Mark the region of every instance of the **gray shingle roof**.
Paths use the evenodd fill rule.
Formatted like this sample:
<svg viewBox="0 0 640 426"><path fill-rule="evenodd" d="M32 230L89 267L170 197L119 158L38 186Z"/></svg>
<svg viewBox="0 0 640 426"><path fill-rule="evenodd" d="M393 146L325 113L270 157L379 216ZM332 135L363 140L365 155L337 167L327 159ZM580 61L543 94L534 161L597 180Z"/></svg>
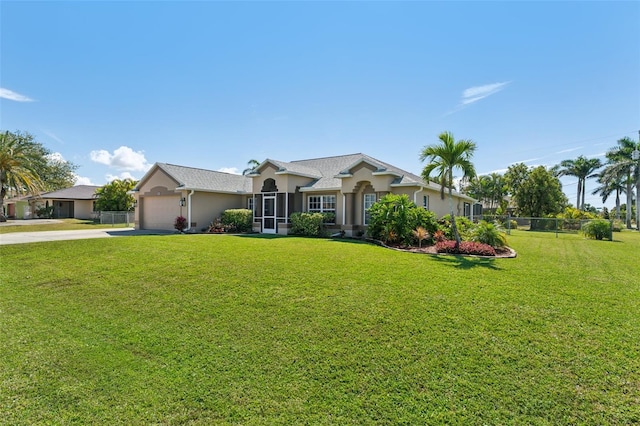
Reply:
<svg viewBox="0 0 640 426"><path fill-rule="evenodd" d="M89 200L96 198L95 191L101 186L87 185L79 185L68 188L59 190L41 194L40 198L47 199Z"/></svg>
<svg viewBox="0 0 640 426"><path fill-rule="evenodd" d="M156 163L156 165L179 183L178 187L187 190L192 189L202 191L230 193L251 193L252 189L252 180L246 176L227 173L163 163Z"/></svg>
<svg viewBox="0 0 640 426"><path fill-rule="evenodd" d="M362 153L305 160L292 161L291 164L302 166L316 170L322 177L308 185L307 188L312 189L324 189L339 188L341 185L340 175L348 174L350 168L362 162L368 163L376 167L378 172L387 172L398 175L392 184L405 185L417 185L430 186L423 179L416 175L374 158Z"/></svg>

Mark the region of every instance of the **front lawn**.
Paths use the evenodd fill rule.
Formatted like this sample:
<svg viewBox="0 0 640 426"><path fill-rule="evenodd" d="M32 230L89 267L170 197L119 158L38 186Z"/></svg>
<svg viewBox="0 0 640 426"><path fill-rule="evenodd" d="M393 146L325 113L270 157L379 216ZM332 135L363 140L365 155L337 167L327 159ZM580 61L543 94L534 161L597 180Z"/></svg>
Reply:
<svg viewBox="0 0 640 426"><path fill-rule="evenodd" d="M102 224L98 221L93 220L73 219L56 219L57 223L37 224L33 224L29 223L29 220L20 220L21 224L3 223L0 227L0 234L3 234L15 232L30 232L70 230L78 230L99 229L116 228L133 227L133 223L128 224L124 223L118 224Z"/></svg>
<svg viewBox="0 0 640 426"><path fill-rule="evenodd" d="M632 231L614 234L615 242L588 240L581 237L513 231L507 242L519 253L516 259L485 259L403 253L356 241L250 236L212 235L141 236L0 246L0 424L144 424L148 423L241 424L628 424L640 422L640 266L640 236Z"/></svg>

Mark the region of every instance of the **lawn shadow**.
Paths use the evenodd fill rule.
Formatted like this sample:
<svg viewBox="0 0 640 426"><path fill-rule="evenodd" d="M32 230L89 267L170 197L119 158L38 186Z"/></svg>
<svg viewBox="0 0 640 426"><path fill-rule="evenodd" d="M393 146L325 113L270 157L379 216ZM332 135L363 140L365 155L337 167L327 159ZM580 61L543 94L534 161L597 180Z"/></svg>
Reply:
<svg viewBox="0 0 640 426"><path fill-rule="evenodd" d="M456 255L440 255L430 255L434 261L453 266L455 268L467 270L479 267L494 270L503 270L495 262L496 259L483 257L472 257Z"/></svg>

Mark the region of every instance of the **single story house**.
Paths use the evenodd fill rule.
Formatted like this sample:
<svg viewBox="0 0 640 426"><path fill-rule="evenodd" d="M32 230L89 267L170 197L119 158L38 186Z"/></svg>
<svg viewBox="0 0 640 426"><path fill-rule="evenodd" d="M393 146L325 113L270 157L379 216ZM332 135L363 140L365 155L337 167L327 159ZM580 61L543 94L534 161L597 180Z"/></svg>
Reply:
<svg viewBox="0 0 640 426"><path fill-rule="evenodd" d="M85 185L77 185L72 187L50 192L44 193L38 196L29 197L30 213L30 217L35 217L38 208L43 207L53 206L53 218L59 219L64 218L91 219L95 217L94 211L96 198L96 190L101 186Z"/></svg>
<svg viewBox="0 0 640 426"><path fill-rule="evenodd" d="M6 217L10 219L29 219L31 216L31 209L29 203L29 196L15 196L4 200L3 205L3 212Z"/></svg>
<svg viewBox="0 0 640 426"><path fill-rule="evenodd" d="M293 212L314 212L333 213L336 222L329 227L335 231L344 231L348 237L366 231L369 207L386 194L405 194L418 205L430 210L440 217L449 213L448 200L440 200L440 186L421 177L364 154L347 155L287 162L267 159L245 176L156 162L132 191L136 200L135 225L137 229L172 229L177 216L185 216L190 229L198 231L205 228L226 209L247 208L253 210L253 230L262 233L287 234L290 226L289 217ZM472 218L475 199L454 191L454 213Z"/></svg>

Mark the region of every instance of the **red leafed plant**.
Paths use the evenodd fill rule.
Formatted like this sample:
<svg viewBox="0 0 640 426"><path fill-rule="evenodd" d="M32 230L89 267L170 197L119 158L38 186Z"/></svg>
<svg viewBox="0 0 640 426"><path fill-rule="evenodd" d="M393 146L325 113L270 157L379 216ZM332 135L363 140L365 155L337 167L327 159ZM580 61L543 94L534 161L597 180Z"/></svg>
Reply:
<svg viewBox="0 0 640 426"><path fill-rule="evenodd" d="M187 220L186 218L182 216L177 216L174 224L174 228L180 232L183 232L187 227Z"/></svg>
<svg viewBox="0 0 640 426"><path fill-rule="evenodd" d="M438 253L465 254L472 255L493 256L497 256L494 248L486 244L476 242L464 241L461 242L458 250L455 249L455 241L446 240L436 242L436 249Z"/></svg>

